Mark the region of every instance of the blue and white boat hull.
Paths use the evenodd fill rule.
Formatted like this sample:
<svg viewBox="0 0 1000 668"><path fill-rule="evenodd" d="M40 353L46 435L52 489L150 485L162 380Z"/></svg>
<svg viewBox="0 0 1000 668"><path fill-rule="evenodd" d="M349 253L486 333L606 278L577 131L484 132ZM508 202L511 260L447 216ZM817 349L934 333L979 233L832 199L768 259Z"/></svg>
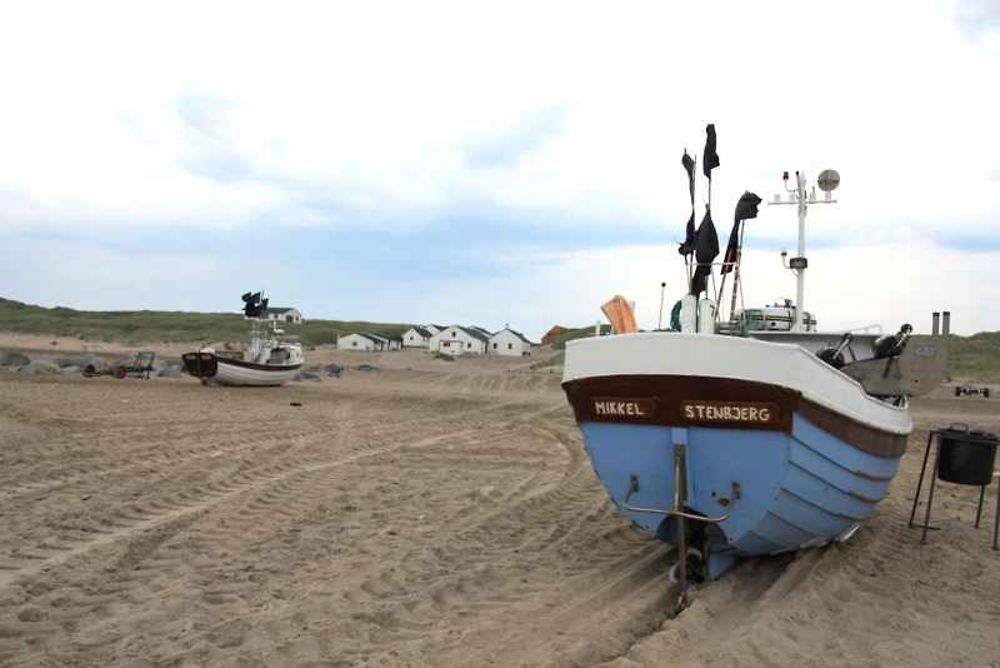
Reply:
<svg viewBox="0 0 1000 668"><path fill-rule="evenodd" d="M672 509L675 501L675 451L682 447L686 463L685 510L695 515L724 519L706 528L714 575L734 558L782 552L820 545L851 534L859 523L872 516L896 472L912 424L905 409L869 397L858 384L797 346L720 336L657 333L595 338L569 343L563 385L579 423L594 469L614 503L640 529L673 543L674 519L635 508Z"/></svg>

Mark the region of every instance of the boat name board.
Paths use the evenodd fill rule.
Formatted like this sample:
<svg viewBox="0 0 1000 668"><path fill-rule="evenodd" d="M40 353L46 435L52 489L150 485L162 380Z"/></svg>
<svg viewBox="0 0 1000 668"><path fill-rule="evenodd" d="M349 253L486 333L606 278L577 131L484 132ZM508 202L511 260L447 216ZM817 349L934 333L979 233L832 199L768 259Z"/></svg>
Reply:
<svg viewBox="0 0 1000 668"><path fill-rule="evenodd" d="M682 416L685 421L706 424L750 424L760 426L779 424L781 416L779 406L774 403L723 401L684 401L681 405Z"/></svg>
<svg viewBox="0 0 1000 668"><path fill-rule="evenodd" d="M617 419L633 419L637 420L652 419L655 415L655 402L650 398L628 398L594 397L592 401L593 415L598 418Z"/></svg>

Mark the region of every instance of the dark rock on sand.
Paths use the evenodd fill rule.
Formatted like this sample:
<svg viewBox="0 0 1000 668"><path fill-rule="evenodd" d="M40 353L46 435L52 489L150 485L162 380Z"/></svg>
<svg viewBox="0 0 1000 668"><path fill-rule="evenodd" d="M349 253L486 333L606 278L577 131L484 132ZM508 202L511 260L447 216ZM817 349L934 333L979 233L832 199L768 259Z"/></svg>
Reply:
<svg viewBox="0 0 1000 668"><path fill-rule="evenodd" d="M50 374L59 373L60 370L58 366L50 362L39 360L35 360L26 365L20 367L19 372L31 375Z"/></svg>
<svg viewBox="0 0 1000 668"><path fill-rule="evenodd" d="M61 368L70 367L74 367L84 368L88 365L93 365L96 369L104 365L100 358L93 354L86 354L62 356L56 359L55 364Z"/></svg>
<svg viewBox="0 0 1000 668"><path fill-rule="evenodd" d="M31 360L26 356L20 353L14 352L7 352L0 355L0 366L9 367L22 367L30 364Z"/></svg>

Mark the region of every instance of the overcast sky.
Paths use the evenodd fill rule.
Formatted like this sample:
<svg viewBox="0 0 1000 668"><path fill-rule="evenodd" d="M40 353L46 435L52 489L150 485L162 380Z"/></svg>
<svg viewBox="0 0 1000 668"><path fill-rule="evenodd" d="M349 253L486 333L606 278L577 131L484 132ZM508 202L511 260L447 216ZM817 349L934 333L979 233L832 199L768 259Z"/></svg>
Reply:
<svg viewBox="0 0 1000 668"><path fill-rule="evenodd" d="M667 307L685 291L683 265L676 251L689 210L681 152L701 153L705 123L716 123L721 167L715 171L712 212L724 243L738 196L748 188L768 200L781 188L781 170L803 170L811 179L828 166L841 171L840 203L809 212L806 308L828 329L910 321L925 331L931 310L951 309L958 333L1000 329L1000 4L995 0L867 2L526 3L183 3L21 2L5 10L0 39L0 296L28 302L91 309L237 310L242 291L264 289L276 305L298 306L307 317L514 326L537 338L552 324L593 324L602 302L618 292L637 302L640 326L656 326L660 281L667 281ZM795 296L794 277L780 265L780 248L795 249L797 229L792 207L764 207L748 227L744 276L748 306ZM699 218L706 191L698 181Z"/></svg>

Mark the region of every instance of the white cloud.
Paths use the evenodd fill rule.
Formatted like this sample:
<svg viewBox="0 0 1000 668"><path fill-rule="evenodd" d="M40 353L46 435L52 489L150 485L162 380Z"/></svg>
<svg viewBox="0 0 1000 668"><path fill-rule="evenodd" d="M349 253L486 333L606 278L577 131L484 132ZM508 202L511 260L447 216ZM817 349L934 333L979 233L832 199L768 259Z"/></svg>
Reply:
<svg viewBox="0 0 1000 668"><path fill-rule="evenodd" d="M235 226L264 217L344 224L353 220L310 208L300 189L325 192L343 207L420 225L456 202L486 201L508 208L559 209L575 224L622 220L652 228L685 217L684 187L678 161L682 146L699 151L706 121L718 122L722 165L715 181L720 221L745 187L768 194L782 169L838 167L844 176L842 230L870 230L871 221L905 223L918 237L957 222L986 232L1000 210L1000 194L991 179L1000 142L995 123L997 55L981 42L965 41L952 20L956 10L933 3L841 3L836 7L782 3L678 6L656 2L628 5L509 3L496 8L460 3L286 3L280 7L248 3L174 4L168 12L130 3L23 3L7 15L9 34L0 47L5 103L0 114L0 190L15 194L0 204L0 226ZM518 161L485 169L467 164L466 151L555 107L562 110L558 128ZM207 138L185 123L178 106L193 94L215 101L219 134ZM235 167L243 179L214 174Z"/></svg>
<svg viewBox="0 0 1000 668"><path fill-rule="evenodd" d="M807 302L830 327L919 319L932 309L953 308L959 331L998 327L983 305L994 299L996 252L965 254L934 244L943 237L1000 246L998 87L991 85L1000 63L1000 30L968 28L985 6L979 1L810 4L789 1L763 3L473 3L172 3L168 9L133 3L21 3L5 12L0 52L0 231L9 242L52 235L82 239L87 249L153 229L187 235L266 224L290 228L361 225L426 227L478 206L532 224L581 238L610 238L586 227L619 228L622 245L636 232L680 237L689 206L679 156L684 147L700 155L706 121L717 123L722 164L714 179L715 220L724 243L737 197L747 188L770 200L784 170L804 169L811 178L829 165L841 170L840 205L810 212L811 264ZM598 304L618 290L638 301L644 327L655 326L659 282L667 279L676 298L682 274L674 247L625 247L574 253L539 252L512 264L509 275L436 282L415 298L365 274L365 301L339 302L353 318L478 321L495 327L508 321L537 334L553 322L576 324L599 317ZM129 285L147 274L142 261L105 256L114 276L79 266L72 247L54 245L47 252L64 284L9 272L2 288L5 295L88 306L127 305L141 300ZM748 290L756 302L794 294L793 279L779 268L777 256L748 253ZM755 247L792 242L795 222L764 208L751 226ZM203 282L237 274L224 260L163 258L160 271L184 263ZM298 277L288 262L270 277L294 301ZM329 301L301 288L306 309L336 318ZM142 303L173 308L165 282L152 287Z"/></svg>

